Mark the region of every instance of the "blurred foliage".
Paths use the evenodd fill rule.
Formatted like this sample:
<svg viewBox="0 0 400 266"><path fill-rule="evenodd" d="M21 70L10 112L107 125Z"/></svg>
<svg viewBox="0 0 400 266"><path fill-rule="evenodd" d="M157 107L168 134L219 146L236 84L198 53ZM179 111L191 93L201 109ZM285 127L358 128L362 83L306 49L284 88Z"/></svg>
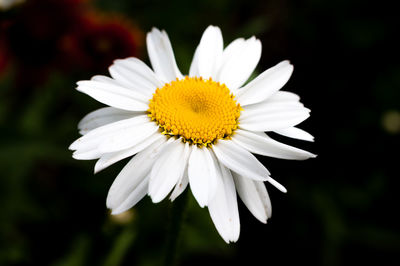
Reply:
<svg viewBox="0 0 400 266"><path fill-rule="evenodd" d="M212 265L231 264L260 265L291 264L322 265L399 265L400 237L397 207L399 128L400 71L397 35L399 26L397 11L389 0L378 4L358 0L346 1L309 0L301 1L256 0L240 1L151 1L28 0L23 4L0 12L0 204L2 208L0 219L0 265L138 265L143 266L160 265L163 259L171 202L152 204L148 197L122 217L112 217L106 209L105 202L108 188L126 161L121 162L93 176L93 161L74 161L67 147L78 135L76 124L85 114L102 106L94 100L74 90L76 81L106 72L106 66L116 57L138 56L147 62L143 35L154 26L168 30L181 72L187 72L195 48L204 29L210 24L221 26L226 44L236 38L256 35L263 43L263 54L257 71L261 71L284 59L289 59L295 64L295 72L285 89L299 94L306 106L312 110L312 116L300 126L315 135L317 142L310 144L275 136L279 140L318 153L318 158L301 163L260 157L276 178L288 188L288 195L270 189L274 213L267 225L260 224L240 203L241 235L237 244L226 245L216 232L206 209L201 209L191 196L178 250L181 254L181 265ZM66 2L69 8L61 8Z"/></svg>

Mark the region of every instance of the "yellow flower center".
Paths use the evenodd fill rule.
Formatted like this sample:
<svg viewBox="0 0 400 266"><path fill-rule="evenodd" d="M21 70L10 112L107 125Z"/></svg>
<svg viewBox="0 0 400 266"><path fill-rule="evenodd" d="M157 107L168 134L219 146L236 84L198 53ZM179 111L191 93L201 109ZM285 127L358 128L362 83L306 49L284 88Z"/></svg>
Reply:
<svg viewBox="0 0 400 266"><path fill-rule="evenodd" d="M219 139L226 139L230 137L238 125L238 119L241 109L240 104L236 103L234 96L226 86L210 79L206 80L202 78L193 78L185 77L184 79L173 81L165 85L160 89L158 88L150 101L148 112L150 118L158 124L164 134L171 136L182 137L184 142L188 142L191 144L210 146Z"/></svg>

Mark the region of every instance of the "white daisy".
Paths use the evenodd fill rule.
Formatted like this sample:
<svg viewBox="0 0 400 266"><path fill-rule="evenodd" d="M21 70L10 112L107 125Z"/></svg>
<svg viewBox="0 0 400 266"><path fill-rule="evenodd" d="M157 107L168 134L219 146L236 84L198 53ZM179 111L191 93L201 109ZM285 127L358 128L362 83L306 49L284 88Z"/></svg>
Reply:
<svg viewBox="0 0 400 266"><path fill-rule="evenodd" d="M209 26L204 33L194 55L188 76L183 76L177 66L167 33L154 28L147 36L147 48L153 70L137 58L117 59L109 69L111 77L95 76L89 81L78 81L78 90L109 106L90 113L79 122L81 137L70 146L74 158L83 160L98 159L95 168L97 172L124 158L135 155L121 171L110 188L107 199L107 206L115 214L126 211L148 194L155 204L168 196L173 201L189 186L200 207L207 206L217 230L226 242L238 241L240 228L236 192L253 215L264 224L271 215L271 205L267 190L263 182L267 181L285 193L285 188L270 177L270 173L256 158L252 153L278 158L300 160L316 156L310 153L273 140L263 132L272 131L291 138L312 141L314 137L295 126L309 117L310 110L301 105L297 94L280 91L291 75L294 67L286 60L265 71L247 84L243 86L255 68L261 56L261 42L254 37L247 39L236 39L224 49L221 31L218 27Z"/></svg>

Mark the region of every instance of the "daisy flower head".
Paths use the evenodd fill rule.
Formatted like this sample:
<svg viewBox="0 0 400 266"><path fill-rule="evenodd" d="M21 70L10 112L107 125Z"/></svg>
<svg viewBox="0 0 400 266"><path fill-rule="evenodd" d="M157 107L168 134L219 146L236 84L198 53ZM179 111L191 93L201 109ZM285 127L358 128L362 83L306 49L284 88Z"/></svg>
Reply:
<svg viewBox="0 0 400 266"><path fill-rule="evenodd" d="M268 182L283 192L285 188L271 177L269 172L253 154L285 159L302 160L316 156L308 152L276 141L264 133L272 131L288 137L310 141L314 140L311 135L295 126L309 117L310 110L304 107L295 93L280 91L292 74L293 66L286 60L263 72L257 77L243 86L254 70L261 56L261 42L254 37L248 39L238 38L224 48L222 35L219 27L209 26L203 34L197 47L187 76L183 76L177 66L171 44L166 32L154 28L147 35L146 42L152 69L136 57L114 61L109 70L111 77L95 76L90 80L78 82L78 90L109 106L90 113L82 119L78 126L82 136L70 146L75 159L85 160L98 159L95 168L97 172L122 159L133 156L116 178L108 193L106 205L116 214L126 211L148 194L155 204L168 196L173 201L189 186L200 207L207 207L218 232L227 243L238 241L240 227L237 200L237 194L255 217L264 224L271 215L271 205L264 181Z"/></svg>

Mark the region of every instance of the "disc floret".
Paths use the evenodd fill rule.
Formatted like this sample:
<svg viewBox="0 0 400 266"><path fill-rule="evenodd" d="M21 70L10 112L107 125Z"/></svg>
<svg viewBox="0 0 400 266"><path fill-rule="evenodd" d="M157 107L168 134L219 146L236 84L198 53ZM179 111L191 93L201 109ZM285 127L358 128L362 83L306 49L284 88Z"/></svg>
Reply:
<svg viewBox="0 0 400 266"><path fill-rule="evenodd" d="M241 107L236 101L234 96L224 84L200 77L186 77L171 82L156 90L149 104L148 114L152 121L156 122L164 134L169 136L182 137L183 141L202 146L210 146L215 143L218 139L229 139L238 125L238 119L240 115Z"/></svg>

